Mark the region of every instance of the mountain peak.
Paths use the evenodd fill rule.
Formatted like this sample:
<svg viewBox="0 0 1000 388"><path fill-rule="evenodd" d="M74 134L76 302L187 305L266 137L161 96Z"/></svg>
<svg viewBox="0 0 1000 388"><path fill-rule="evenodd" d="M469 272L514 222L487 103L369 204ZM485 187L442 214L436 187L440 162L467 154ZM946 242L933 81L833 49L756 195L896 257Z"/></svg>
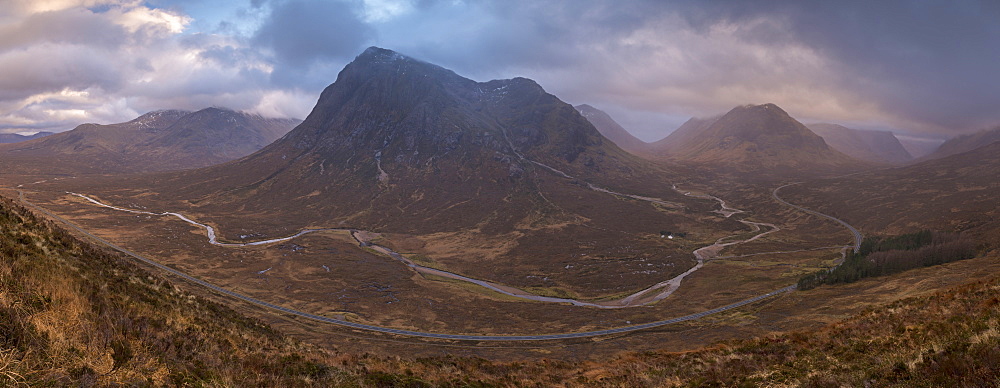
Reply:
<svg viewBox="0 0 1000 388"><path fill-rule="evenodd" d="M789 116L788 113L774 103L766 103L757 105L753 104L749 104L735 107L728 113L745 112L750 112L767 113L776 115Z"/></svg>
<svg viewBox="0 0 1000 388"><path fill-rule="evenodd" d="M774 103L737 106L724 115L715 120L701 120L689 122L662 141L656 143L658 148L674 158L707 163L726 163L769 168L790 168L844 166L859 165L844 154L829 148L822 138L811 131Z"/></svg>
<svg viewBox="0 0 1000 388"><path fill-rule="evenodd" d="M421 83L420 79L431 78L440 80L458 77L454 73L439 66L404 55L391 50L372 46L367 49L359 55L340 72L337 81L343 84L351 84L357 86L368 83L370 79L379 78L387 80L391 79L390 83L399 80L409 80Z"/></svg>
<svg viewBox="0 0 1000 388"><path fill-rule="evenodd" d="M373 45L356 57L355 61L360 61L389 62L403 60L414 60L413 58L403 55L392 50L382 48L374 46Z"/></svg>
<svg viewBox="0 0 1000 388"><path fill-rule="evenodd" d="M635 171L633 159L609 142L570 105L545 92L538 83L526 78L477 82L439 66L404 56L389 50L373 47L366 50L340 72L336 81L324 90L311 113L302 124L269 147L225 169L265 172L268 180L311 180L307 194L298 197L307 202L310 192L334 193L352 204L338 200L338 214L376 222L383 209L403 209L417 217L418 210L463 218L463 227L475 227L496 208L483 203L499 205L513 196L530 198L538 166L525 158L578 177L602 177ZM476 203L441 212L457 193L476 196ZM365 214L356 211L390 201L396 204Z"/></svg>
<svg viewBox="0 0 1000 388"><path fill-rule="evenodd" d="M194 113L202 112L209 113L239 113L239 112L229 108L223 107L214 106L212 107L208 107Z"/></svg>

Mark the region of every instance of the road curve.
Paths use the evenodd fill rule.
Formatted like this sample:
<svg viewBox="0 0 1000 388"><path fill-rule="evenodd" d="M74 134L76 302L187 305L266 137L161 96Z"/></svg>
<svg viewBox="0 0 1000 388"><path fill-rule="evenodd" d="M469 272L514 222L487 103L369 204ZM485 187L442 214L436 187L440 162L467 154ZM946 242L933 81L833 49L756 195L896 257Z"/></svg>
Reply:
<svg viewBox="0 0 1000 388"><path fill-rule="evenodd" d="M407 336L437 339L479 341L539 341L594 337L638 331L702 318L706 316L733 309L763 300L796 289L796 284L761 295L717 308L679 317L642 324L609 329L581 332L561 333L534 335L471 335L425 332L392 328L346 321L308 313L270 303L217 286L160 263L114 244L94 235L73 223L27 200L22 190L17 190L20 201L52 218L57 220L88 237L100 243L154 267L221 294L272 310L313 320L361 330Z"/></svg>
<svg viewBox="0 0 1000 388"><path fill-rule="evenodd" d="M702 251L710 251L737 244L753 241L768 234L778 231L778 227L772 224L758 223L742 220L738 221L751 227L754 232L761 231L760 226L768 226L771 230L757 234L748 239L723 243L729 236L718 239L714 244L698 249L693 252L697 259L697 265L675 277L641 290L621 299L596 302L583 301L567 298L550 297L532 294L514 287L468 277L439 269L422 266L387 247L374 244L360 237L360 231L352 228L334 228L304 229L290 236L259 241L240 243L226 243L218 241L216 230L211 226L196 221L180 213L166 212L159 213L120 207L104 203L83 194L68 192L66 193L83 199L95 205L129 213L159 216L172 216L206 231L210 244L225 247L239 247L268 244L287 241L309 233L324 231L348 231L361 246L371 248L400 262L419 273L441 276L478 285L502 294L521 299L551 303L567 303L578 306L606 309L628 308L648 305L669 297L680 285L684 278L701 268L707 260ZM722 203L722 208L726 209L725 203L717 198L711 196ZM650 295L646 295L658 290L661 292Z"/></svg>
<svg viewBox="0 0 1000 388"><path fill-rule="evenodd" d="M795 182L775 188L772 192L772 196L778 201L783 204L804 212L832 220L840 224L849 230L853 234L854 240L853 249L855 253L859 252L863 236L858 230L844 221L829 215L828 215L793 204L789 203L778 196L778 191L783 188L803 183L804 182Z"/></svg>

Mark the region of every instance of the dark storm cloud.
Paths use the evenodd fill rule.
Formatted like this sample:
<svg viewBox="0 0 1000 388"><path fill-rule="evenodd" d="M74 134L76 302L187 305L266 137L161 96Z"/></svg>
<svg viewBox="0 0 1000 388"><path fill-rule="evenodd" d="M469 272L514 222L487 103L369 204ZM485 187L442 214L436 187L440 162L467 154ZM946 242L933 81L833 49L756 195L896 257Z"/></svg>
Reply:
<svg viewBox="0 0 1000 388"><path fill-rule="evenodd" d="M1000 122L1000 79L995 70L1000 58L1000 1L837 1L833 2L769 1L761 3L735 2L717 2L700 9L689 8L685 14L693 25L704 27L722 19L737 21L760 17L782 18L791 28L785 35L763 34L752 36L758 41L777 39L794 39L814 48L839 64L839 71L863 93L872 95L885 111L916 121L943 128L968 129Z"/></svg>
<svg viewBox="0 0 1000 388"><path fill-rule="evenodd" d="M115 61L108 55L127 42L127 33L121 26L109 24L106 18L84 9L67 9L33 14L18 22L0 26L0 73L7 75L0 78L0 101L20 99L39 93L59 91L65 88L83 89L91 87L100 87L107 90L118 88L123 80L116 70Z"/></svg>
<svg viewBox="0 0 1000 388"><path fill-rule="evenodd" d="M612 103L637 111L706 114L727 110L732 104L776 102L809 119L873 123L877 121L903 129L921 131L966 131L1000 122L1000 78L993 69L1000 60L1000 3L993 1L670 1L514 1L482 2L419 2L413 12L379 28L380 38L392 47L474 77L506 77L520 75L538 78L547 89L575 102Z"/></svg>
<svg viewBox="0 0 1000 388"><path fill-rule="evenodd" d="M510 0L512 1L476 2L459 6L451 2L423 2L416 7L418 11L399 23L396 28L427 32L403 46L413 51L469 69L501 69L505 67L565 67L584 62L590 54L587 49L597 43L618 39L644 25L661 12L657 7L645 9L632 2L613 3L604 1L543 2ZM442 17L434 17L430 15L447 15Z"/></svg>
<svg viewBox="0 0 1000 388"><path fill-rule="evenodd" d="M48 114L59 126L75 118L74 100L87 112L86 121L109 122L125 120L144 110L221 105L275 115L303 116L342 67L369 45L381 46L440 65L477 80L522 76L536 79L546 90L573 104L588 103L612 113L644 139L661 138L687 117L718 114L740 104L774 102L801 120L948 134L1000 124L1000 78L994 68L1000 61L1000 1L764 1L442 0L245 0L241 3L203 3L192 0L60 0L56 11L31 11L38 2L14 2L18 7L0 7L0 126L35 128Z"/></svg>
<svg viewBox="0 0 1000 388"><path fill-rule="evenodd" d="M342 1L323 1L288 0L270 2L271 12L252 39L253 43L274 51L276 67L273 75L279 84L293 85L299 82L307 81L301 77L302 73L309 70L312 65L348 60L358 54L369 42L375 31L360 19L359 12L355 4Z"/></svg>
<svg viewBox="0 0 1000 388"><path fill-rule="evenodd" d="M72 45L37 45L29 48L0 54L0 73L17 75L9 77L0 77L0 101L25 98L40 93L58 91L65 88L82 89L97 87L107 90L117 89L122 83L121 76L116 70L115 62L106 56L96 55L94 51L84 47Z"/></svg>

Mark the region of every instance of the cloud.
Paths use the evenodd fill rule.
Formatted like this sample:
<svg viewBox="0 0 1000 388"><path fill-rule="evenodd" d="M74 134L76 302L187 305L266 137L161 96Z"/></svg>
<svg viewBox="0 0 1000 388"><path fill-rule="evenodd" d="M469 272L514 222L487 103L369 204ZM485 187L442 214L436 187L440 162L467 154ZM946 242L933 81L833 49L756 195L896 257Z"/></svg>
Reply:
<svg viewBox="0 0 1000 388"><path fill-rule="evenodd" d="M415 11L402 25L411 29L383 30L380 39L395 47L479 79L526 76L537 80L549 91L573 103L588 103L639 117L712 115L746 103L776 102L794 112L829 116L873 117L877 115L865 102L856 100L838 86L829 61L815 49L789 38L765 42L750 37L769 35L785 34L789 24L780 18L755 17L736 20L720 18L704 25L692 23L679 9L656 2L511 2L481 4L438 3ZM655 124L649 120L622 120L651 123L638 131L643 138L663 137L677 121ZM422 39L412 39L412 30L426 31Z"/></svg>
<svg viewBox="0 0 1000 388"><path fill-rule="evenodd" d="M968 131L1000 121L999 77L990 69L999 61L1000 17L997 2L895 1L874 3L866 1L822 2L781 1L571 1L536 2L515 0L500 2L430 2L378 29L380 42L479 79L499 77L529 76L563 99L638 115L705 115L723 112L738 104L775 102L802 119L843 122L924 132ZM662 125L642 130L665 133Z"/></svg>
<svg viewBox="0 0 1000 388"><path fill-rule="evenodd" d="M830 63L829 72L839 76L838 83L852 89L859 100L868 100L882 112L883 118L898 125L928 132L979 128L1000 122L1000 110L994 109L1000 102L1000 80L993 69L1000 59L1000 52L997 48L1000 41L1000 3L993 1L968 1L964 2L895 0L878 2L860 1L812 2L782 1L770 2L770 8L754 5L735 6L729 3L713 8L713 12L690 18L694 24L705 26L722 20L741 21L753 18L781 18L787 24L780 37L813 48ZM773 39L773 35L752 35L751 39L764 42Z"/></svg>
<svg viewBox="0 0 1000 388"><path fill-rule="evenodd" d="M193 33L185 31L192 17L173 10L152 8L135 2L65 1L15 3L0 19L0 132L13 132L35 130L63 131L85 122L113 123L126 121L148 111L167 108L200 109L209 106L223 106L249 110L258 107L276 89L269 80L274 67L265 54L247 45L247 39L239 36ZM297 113L288 107L271 111Z"/></svg>
<svg viewBox="0 0 1000 388"><path fill-rule="evenodd" d="M327 71L321 71L318 79L310 78L308 72L315 67L326 70L326 65L332 62L341 66L360 52L369 42L375 31L358 16L362 10L356 4L343 1L324 1L288 0L273 2L270 13L252 39L254 44L273 53L275 68L273 75L278 84L286 86L300 86L304 83L328 83L332 80Z"/></svg>
<svg viewBox="0 0 1000 388"><path fill-rule="evenodd" d="M50 11L32 14L20 21L0 26L0 50L31 45L37 43L84 44L102 47L115 47L124 43L126 32L122 26L110 23L108 19L82 8L73 8L64 10Z"/></svg>
<svg viewBox="0 0 1000 388"><path fill-rule="evenodd" d="M69 129L81 120L118 123L146 110L170 108L197 109L211 104L301 117L344 65L370 44L385 47L441 65L476 80L522 76L535 79L547 90L573 104L588 103L611 112L642 138L655 139L664 136L686 117L718 114L740 104L774 102L801 120L835 122L857 127L903 130L925 134L951 134L1000 124L1000 78L993 68L1000 60L1000 3L993 1L871 1L803 2L794 0L718 1L486 0L249 0L210 6L191 0L7 0L0 9L0 132L24 128Z"/></svg>
<svg viewBox="0 0 1000 388"><path fill-rule="evenodd" d="M67 88L77 90L95 87L100 87L113 90L120 87L121 79L113 59L103 55L95 55L95 51L85 46L57 44L42 44L19 50L0 53L0 74L17 75L0 77L0 100L9 100L24 99L36 94L63 90Z"/></svg>

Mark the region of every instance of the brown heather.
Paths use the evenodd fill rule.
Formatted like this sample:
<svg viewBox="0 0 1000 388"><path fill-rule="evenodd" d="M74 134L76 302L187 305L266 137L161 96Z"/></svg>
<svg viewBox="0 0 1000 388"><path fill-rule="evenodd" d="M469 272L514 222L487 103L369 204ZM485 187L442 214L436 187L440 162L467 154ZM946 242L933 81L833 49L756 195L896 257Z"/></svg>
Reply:
<svg viewBox="0 0 1000 388"><path fill-rule="evenodd" d="M783 334L722 343L698 351L683 353L653 352L624 354L604 361L572 362L545 360L498 362L474 358L390 358L365 355L337 355L300 343L216 303L189 294L121 257L84 243L5 198L0 206L0 386L359 386L363 387L478 386L610 386L614 387L661 386L996 386L1000 380L1000 278L977 282L927 296L905 299L874 309L818 331Z"/></svg>

